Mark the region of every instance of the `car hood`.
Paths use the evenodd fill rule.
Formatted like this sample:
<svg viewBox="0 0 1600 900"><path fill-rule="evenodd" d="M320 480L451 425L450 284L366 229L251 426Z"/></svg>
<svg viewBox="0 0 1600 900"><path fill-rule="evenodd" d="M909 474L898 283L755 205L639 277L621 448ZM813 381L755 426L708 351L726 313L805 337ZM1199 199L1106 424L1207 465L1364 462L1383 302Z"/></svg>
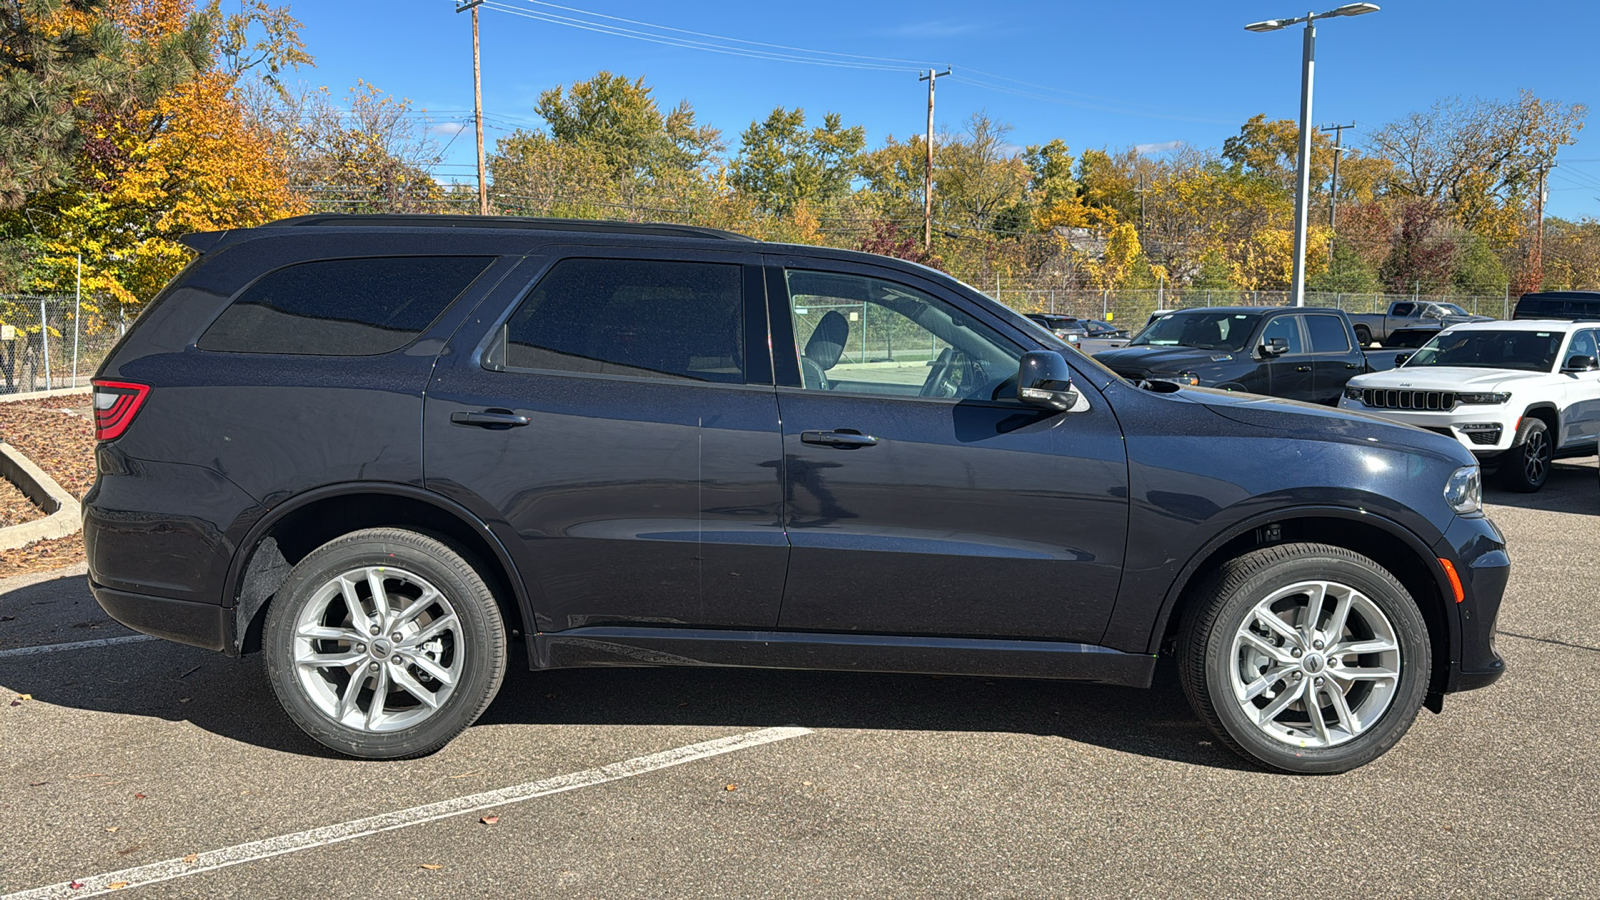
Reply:
<svg viewBox="0 0 1600 900"><path fill-rule="evenodd" d="M1183 398L1209 407L1215 414L1236 422L1302 437L1339 440L1421 453L1464 466L1474 464L1475 458L1454 438L1358 412L1247 393L1187 387L1177 392Z"/></svg>
<svg viewBox="0 0 1600 900"><path fill-rule="evenodd" d="M1163 347L1143 345L1124 347L1095 354L1095 359L1111 369L1122 372L1163 373L1174 374L1185 370L1241 359L1249 360L1248 352L1215 351L1189 347Z"/></svg>
<svg viewBox="0 0 1600 900"><path fill-rule="evenodd" d="M1350 380L1349 386L1363 388L1431 390L1436 391L1489 391L1501 388L1511 389L1520 384L1527 384L1549 378L1550 373L1469 367L1423 366L1415 367L1403 366L1392 370L1361 375Z"/></svg>

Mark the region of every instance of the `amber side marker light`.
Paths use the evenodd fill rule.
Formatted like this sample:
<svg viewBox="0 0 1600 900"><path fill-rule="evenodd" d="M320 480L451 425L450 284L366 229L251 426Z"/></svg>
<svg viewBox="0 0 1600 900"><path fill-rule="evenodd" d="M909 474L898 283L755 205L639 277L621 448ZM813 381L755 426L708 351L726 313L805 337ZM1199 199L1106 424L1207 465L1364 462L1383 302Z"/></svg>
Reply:
<svg viewBox="0 0 1600 900"><path fill-rule="evenodd" d="M1454 594L1454 598L1457 603L1464 602L1464 592L1462 584L1455 568L1449 560L1442 558L1437 559L1445 571Z"/></svg>

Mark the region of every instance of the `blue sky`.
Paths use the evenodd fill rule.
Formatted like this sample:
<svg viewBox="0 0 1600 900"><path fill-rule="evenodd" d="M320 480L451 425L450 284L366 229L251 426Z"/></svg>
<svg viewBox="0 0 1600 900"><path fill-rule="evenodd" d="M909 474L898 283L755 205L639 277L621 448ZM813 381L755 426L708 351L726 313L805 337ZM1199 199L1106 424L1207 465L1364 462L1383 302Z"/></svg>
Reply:
<svg viewBox="0 0 1600 900"><path fill-rule="evenodd" d="M540 91L606 70L647 79L663 108L687 98L703 123L719 127L732 147L742 129L778 105L841 114L846 123L867 126L869 146L924 129L926 89L913 70L929 65L952 66L956 75L938 82L936 123L958 129L977 110L1013 127L1009 140L1020 146L1060 137L1073 149L1183 143L1216 147L1256 112L1278 119L1298 117L1301 29L1254 35L1241 27L1252 21L1305 14L1288 0L1007 2L936 0L664 3L639 0L491 0L480 12L487 141L513 127L538 125L534 107ZM1524 88L1546 99L1600 105L1593 41L1600 28L1600 0L1549 0L1515 3L1480 0L1381 0L1381 13L1319 22L1314 119L1318 124L1357 121L1345 140L1359 144L1366 130L1453 95L1511 99ZM452 122L470 122L472 95L469 16L455 13L453 0L301 0L291 5L317 67L300 71L299 79L340 93L361 78L430 111L445 141ZM565 16L645 32L627 20L768 44L828 52L852 67L805 64L669 46L517 15L507 8L540 16ZM1566 217L1600 216L1600 114L1596 110L1580 143L1563 151L1550 181L1549 212ZM472 135L469 129L450 142L445 177L471 175ZM812 56L748 43L751 52ZM712 42L679 31L682 40Z"/></svg>

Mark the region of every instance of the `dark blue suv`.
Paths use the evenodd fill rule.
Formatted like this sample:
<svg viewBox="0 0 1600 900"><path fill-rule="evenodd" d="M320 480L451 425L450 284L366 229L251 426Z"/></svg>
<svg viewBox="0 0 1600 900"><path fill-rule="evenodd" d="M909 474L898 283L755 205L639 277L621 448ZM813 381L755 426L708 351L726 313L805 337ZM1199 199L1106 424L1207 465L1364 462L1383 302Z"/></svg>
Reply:
<svg viewBox="0 0 1600 900"><path fill-rule="evenodd" d="M496 694L515 638L532 668L677 664L1038 677L1145 686L1167 652L1198 714L1229 746L1264 765L1294 772L1337 772L1367 763L1400 739L1423 704L1438 712L1444 693L1485 686L1502 673L1492 634L1509 567L1502 537L1482 512L1477 464L1455 440L1355 414L1162 382L1135 387L969 287L922 266L856 252L769 244L695 227L492 218L316 216L186 239L200 256L152 302L96 375L98 481L84 503L91 588L116 619L147 633L237 656L259 650L288 716L324 745L361 757L390 758L431 753L476 719ZM889 354L866 347L863 330L894 336Z"/></svg>

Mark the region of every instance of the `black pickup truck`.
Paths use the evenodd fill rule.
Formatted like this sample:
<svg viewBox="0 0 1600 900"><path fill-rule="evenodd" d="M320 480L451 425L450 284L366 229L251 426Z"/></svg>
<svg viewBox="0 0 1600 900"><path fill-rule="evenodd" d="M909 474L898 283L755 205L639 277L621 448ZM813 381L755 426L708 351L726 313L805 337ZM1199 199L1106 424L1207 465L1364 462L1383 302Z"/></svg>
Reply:
<svg viewBox="0 0 1600 900"><path fill-rule="evenodd" d="M1095 354L1095 359L1125 378L1138 382L1161 381L1247 392L1336 406L1348 379L1360 373L1394 368L1396 355L1408 350L1362 351L1346 314L1335 308L1300 307L1216 307L1173 311L1160 315L1125 347Z"/></svg>

